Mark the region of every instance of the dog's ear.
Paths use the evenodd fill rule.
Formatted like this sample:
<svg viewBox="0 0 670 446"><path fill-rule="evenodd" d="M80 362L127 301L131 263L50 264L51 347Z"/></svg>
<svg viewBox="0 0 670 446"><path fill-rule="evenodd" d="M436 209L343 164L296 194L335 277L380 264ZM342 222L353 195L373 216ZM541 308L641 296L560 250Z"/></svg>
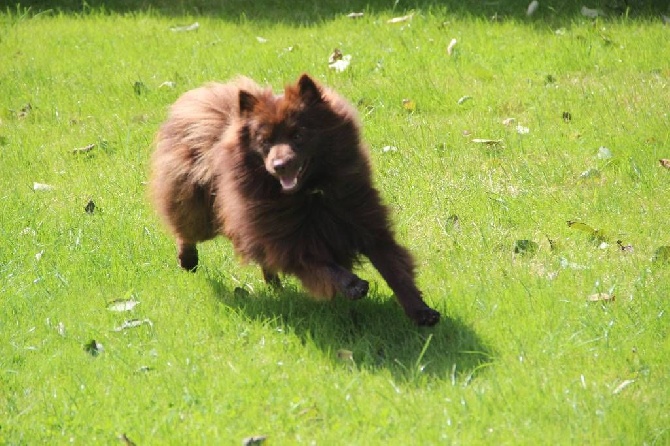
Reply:
<svg viewBox="0 0 670 446"><path fill-rule="evenodd" d="M254 95L242 89L239 93L239 107L241 115L245 115L252 112L258 102L258 100Z"/></svg>
<svg viewBox="0 0 670 446"><path fill-rule="evenodd" d="M312 105L322 101L322 94L320 89L308 74L303 74L300 78L298 82L299 93L301 98L306 105Z"/></svg>

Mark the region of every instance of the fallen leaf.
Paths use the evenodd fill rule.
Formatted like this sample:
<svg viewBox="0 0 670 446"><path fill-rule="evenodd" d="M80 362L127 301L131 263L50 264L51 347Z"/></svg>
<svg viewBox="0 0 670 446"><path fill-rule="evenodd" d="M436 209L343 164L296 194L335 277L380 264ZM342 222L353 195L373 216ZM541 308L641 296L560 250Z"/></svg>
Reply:
<svg viewBox="0 0 670 446"><path fill-rule="evenodd" d="M607 147L601 146L598 151L597 156L599 159L603 159L606 160L612 158L612 152Z"/></svg>
<svg viewBox="0 0 670 446"><path fill-rule="evenodd" d="M92 356L97 356L101 353L104 352L104 348L102 344L98 343L96 340L92 339L92 340L85 344L84 345L84 350Z"/></svg>
<svg viewBox="0 0 670 446"><path fill-rule="evenodd" d="M402 100L403 108L406 110L411 111L415 111L416 107L416 103L413 100L409 99L404 99Z"/></svg>
<svg viewBox="0 0 670 446"><path fill-rule="evenodd" d="M614 395L618 394L622 391L627 387L635 382L635 380L625 380L619 384L615 389L613 392Z"/></svg>
<svg viewBox="0 0 670 446"><path fill-rule="evenodd" d="M454 38L453 37L448 45L447 50L448 55L451 56L457 43L457 39Z"/></svg>
<svg viewBox="0 0 670 446"><path fill-rule="evenodd" d="M32 106L30 103L26 103L16 114L17 118L21 119L25 118L29 115L32 110Z"/></svg>
<svg viewBox="0 0 670 446"><path fill-rule="evenodd" d="M529 128L521 125L517 125L516 128L517 133L520 134L527 134L530 132Z"/></svg>
<svg viewBox="0 0 670 446"><path fill-rule="evenodd" d="M404 22L409 21L413 18L413 13L407 15L393 18L388 20L387 23L391 23L391 24Z"/></svg>
<svg viewBox="0 0 670 446"><path fill-rule="evenodd" d="M456 102L460 105L473 98L470 96L465 95L467 96L463 96Z"/></svg>
<svg viewBox="0 0 670 446"><path fill-rule="evenodd" d="M135 306L141 303L133 298L129 299L120 299L112 301L107 307L108 310L116 312L124 312L132 310Z"/></svg>
<svg viewBox="0 0 670 446"><path fill-rule="evenodd" d="M243 439L242 444L244 446L258 446L264 444L267 438L267 436L261 435L259 436L254 436Z"/></svg>
<svg viewBox="0 0 670 446"><path fill-rule="evenodd" d="M96 145L95 146L94 142L83 147L73 149L72 152L74 154L82 154L90 152L94 149Z"/></svg>
<svg viewBox="0 0 670 446"><path fill-rule="evenodd" d="M335 48L331 54L330 54L328 62L329 64L330 65L343 58L343 54L340 49L336 48Z"/></svg>
<svg viewBox="0 0 670 446"><path fill-rule="evenodd" d="M659 161L661 165L662 166L668 169L670 169L670 159L660 159Z"/></svg>
<svg viewBox="0 0 670 446"><path fill-rule="evenodd" d="M600 16L604 16L604 12L602 10L598 9L592 9L585 6L582 6L581 10L581 14L586 17L591 18L596 18Z"/></svg>
<svg viewBox="0 0 670 446"><path fill-rule="evenodd" d="M606 293L596 293L587 297L588 302L610 302L615 301L615 295Z"/></svg>
<svg viewBox="0 0 670 446"><path fill-rule="evenodd" d="M621 240L617 240L617 244L621 250L621 251L626 252L632 252L634 251L634 247L631 245L623 245L623 243Z"/></svg>
<svg viewBox="0 0 670 446"><path fill-rule="evenodd" d="M586 233L590 235L593 240L600 243L606 241L606 237L601 230L596 230L591 227L583 222L573 221L567 221L568 226L573 229L579 230Z"/></svg>
<svg viewBox="0 0 670 446"><path fill-rule="evenodd" d="M572 221L567 221L567 223L570 228L580 230L586 232L590 234L594 232L594 229L592 228L588 225L582 222Z"/></svg>
<svg viewBox="0 0 670 446"><path fill-rule="evenodd" d="M502 139L489 139L475 138L471 140L474 143L483 144L491 146L497 146L501 144L502 143Z"/></svg>
<svg viewBox="0 0 670 446"><path fill-rule="evenodd" d="M174 26L169 29L174 32L187 32L194 31L198 30L200 26L198 22L194 22L193 24L182 26Z"/></svg>
<svg viewBox="0 0 670 446"><path fill-rule="evenodd" d="M537 0L533 0L528 6L527 8L526 15L530 17L531 16L535 13L539 6L539 2Z"/></svg>
<svg viewBox="0 0 670 446"><path fill-rule="evenodd" d="M113 331L120 332L127 329L134 328L138 327L145 324L153 328L153 323L148 319L133 319L131 320L124 321L121 325L114 328Z"/></svg>
<svg viewBox="0 0 670 446"><path fill-rule="evenodd" d="M590 168L580 174L580 178L583 179L587 179L598 178L601 176L601 172L598 169L594 168Z"/></svg>
<svg viewBox="0 0 670 446"><path fill-rule="evenodd" d="M348 14L347 15L346 17L354 19L363 17L364 15L364 13L362 12L357 12L359 13L353 12L352 12Z"/></svg>
<svg viewBox="0 0 670 446"><path fill-rule="evenodd" d="M345 361L353 361L353 352L349 350L345 349L340 349L337 351L337 355L338 359Z"/></svg>
<svg viewBox="0 0 670 446"><path fill-rule="evenodd" d="M342 72L347 69L351 61L351 55L345 55L336 47L329 57L329 68L333 69L337 72Z"/></svg>
<svg viewBox="0 0 670 446"><path fill-rule="evenodd" d="M95 210L95 202L94 204L93 200L89 200L87 204L84 209L86 213L91 214L93 214Z"/></svg>
<svg viewBox="0 0 670 446"><path fill-rule="evenodd" d="M54 190L54 187L50 185L42 183L34 182L33 186L33 190L36 191L49 191Z"/></svg>

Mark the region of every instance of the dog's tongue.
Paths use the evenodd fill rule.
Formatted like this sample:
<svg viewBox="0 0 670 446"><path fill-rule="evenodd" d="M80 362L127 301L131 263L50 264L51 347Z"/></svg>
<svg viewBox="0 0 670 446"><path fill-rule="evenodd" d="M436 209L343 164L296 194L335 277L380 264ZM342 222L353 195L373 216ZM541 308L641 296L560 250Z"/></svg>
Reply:
<svg viewBox="0 0 670 446"><path fill-rule="evenodd" d="M298 175L296 174L289 174L287 175L281 175L279 178L282 188L286 191L290 191L294 189L297 185L298 181Z"/></svg>

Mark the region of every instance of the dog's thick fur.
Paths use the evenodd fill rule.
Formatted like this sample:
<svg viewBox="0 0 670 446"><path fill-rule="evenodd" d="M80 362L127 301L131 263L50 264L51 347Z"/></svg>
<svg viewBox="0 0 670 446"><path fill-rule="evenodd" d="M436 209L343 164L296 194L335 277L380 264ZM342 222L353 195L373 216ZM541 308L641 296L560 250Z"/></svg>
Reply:
<svg viewBox="0 0 670 446"><path fill-rule="evenodd" d="M372 182L368 154L360 140L359 122L355 109L336 93L318 85L306 74L296 84L287 86L283 94L277 95L244 77L225 84L214 83L185 93L172 107L168 118L158 133L152 164L151 190L155 205L177 239L179 263L184 269L194 270L199 262L196 244L222 234L231 240L235 250L242 259L259 263L267 283L280 287L279 272L295 275L315 298L328 299L339 293L353 300L363 297L368 292L368 284L350 271L361 255L368 257L394 292L407 315L419 325L433 325L439 321L440 314L426 305L415 283L413 259L406 249L396 242L390 226L388 212Z"/></svg>

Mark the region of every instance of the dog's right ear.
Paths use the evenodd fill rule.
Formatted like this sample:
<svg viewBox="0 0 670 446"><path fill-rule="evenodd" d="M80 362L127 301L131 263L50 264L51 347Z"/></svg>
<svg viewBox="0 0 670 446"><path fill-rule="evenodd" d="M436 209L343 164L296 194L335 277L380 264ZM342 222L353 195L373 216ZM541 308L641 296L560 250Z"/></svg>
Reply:
<svg viewBox="0 0 670 446"><path fill-rule="evenodd" d="M252 112L258 102L258 100L254 95L242 89L239 93L239 107L241 115L245 115Z"/></svg>

